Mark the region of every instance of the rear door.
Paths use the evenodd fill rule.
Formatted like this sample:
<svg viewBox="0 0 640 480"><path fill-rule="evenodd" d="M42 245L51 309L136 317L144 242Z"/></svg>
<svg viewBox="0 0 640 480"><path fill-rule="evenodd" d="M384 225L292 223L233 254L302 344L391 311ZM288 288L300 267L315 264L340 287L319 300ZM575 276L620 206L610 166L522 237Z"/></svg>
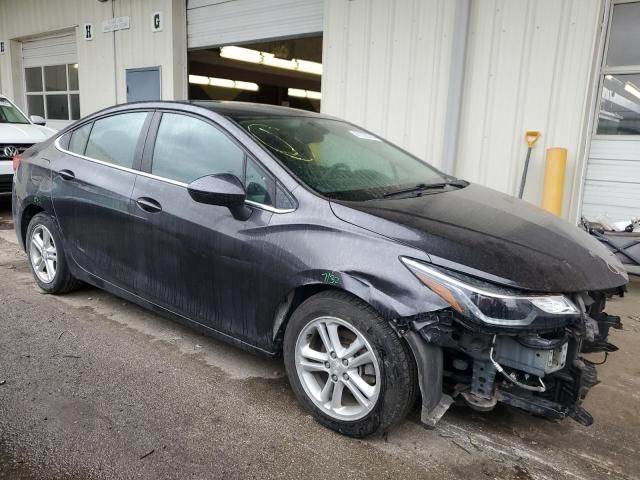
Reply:
<svg viewBox="0 0 640 480"><path fill-rule="evenodd" d="M240 146L216 125L204 119L180 113L166 112L156 119L157 135L153 146L150 131L144 163L149 162L148 174L141 173L136 180L132 201L135 220L134 232L143 272L136 287L142 296L168 309L214 329L254 343L256 334L256 299L260 294L264 281L259 274L265 247L264 230L273 214L267 209L274 197L275 182L258 164L248 157ZM226 207L202 204L193 201L187 190L187 184L202 176L230 172L242 180L248 177L250 182L251 199L262 208L255 207L247 220L236 219Z"/></svg>
<svg viewBox="0 0 640 480"><path fill-rule="evenodd" d="M153 113L144 110L106 116L79 127L58 144L63 153L52 161L53 181L53 190L52 194L55 213L64 237L65 249L79 267L103 280L129 290L132 286L135 273L135 254L132 241L132 223L130 217L130 196L133 188L146 134Z"/></svg>

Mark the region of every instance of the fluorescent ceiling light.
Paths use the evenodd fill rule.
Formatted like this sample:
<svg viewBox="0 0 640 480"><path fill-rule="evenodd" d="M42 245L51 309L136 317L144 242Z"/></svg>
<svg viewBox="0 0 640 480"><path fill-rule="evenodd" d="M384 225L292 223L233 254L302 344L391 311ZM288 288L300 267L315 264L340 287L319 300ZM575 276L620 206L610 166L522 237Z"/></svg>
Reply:
<svg viewBox="0 0 640 480"><path fill-rule="evenodd" d="M227 58L253 63L262 63L262 56L261 52L255 50L234 46L227 46L221 48L220 56Z"/></svg>
<svg viewBox="0 0 640 480"><path fill-rule="evenodd" d="M189 75L189 83L193 84L214 86L218 87L244 90L251 91L258 91L259 88L258 84L251 82L239 81L214 77L210 77L195 75Z"/></svg>
<svg viewBox="0 0 640 480"><path fill-rule="evenodd" d="M626 82L624 89L626 91L632 94L638 98L639 100L640 98L640 89L637 88L634 84L630 82Z"/></svg>
<svg viewBox="0 0 640 480"><path fill-rule="evenodd" d="M238 81L236 79L234 88L239 89L251 91L257 91L259 90L259 86L255 83L252 82Z"/></svg>
<svg viewBox="0 0 640 480"><path fill-rule="evenodd" d="M269 66L274 67L318 75L322 75L322 64L315 62L304 60L293 59L289 60L277 58L274 54L235 46L226 46L221 48L220 52L220 56L224 58Z"/></svg>
<svg viewBox="0 0 640 480"><path fill-rule="evenodd" d="M609 74L604 77L608 80L612 80L614 79L613 75L611 75Z"/></svg>
<svg viewBox="0 0 640 480"><path fill-rule="evenodd" d="M623 117L617 113L609 112L601 109L599 117L602 118L618 123L619 123L622 118L623 120Z"/></svg>
<svg viewBox="0 0 640 480"><path fill-rule="evenodd" d="M289 88L288 91L288 95L293 97L306 98L318 100L321 100L321 93L319 92L301 89Z"/></svg>
<svg viewBox="0 0 640 480"><path fill-rule="evenodd" d="M236 83L232 80L220 78L216 78L212 77L210 78L209 79L209 85L214 86L226 88L234 88Z"/></svg>
<svg viewBox="0 0 640 480"><path fill-rule="evenodd" d="M194 75L189 75L188 79L190 84L208 85L209 83L209 78L204 76Z"/></svg>

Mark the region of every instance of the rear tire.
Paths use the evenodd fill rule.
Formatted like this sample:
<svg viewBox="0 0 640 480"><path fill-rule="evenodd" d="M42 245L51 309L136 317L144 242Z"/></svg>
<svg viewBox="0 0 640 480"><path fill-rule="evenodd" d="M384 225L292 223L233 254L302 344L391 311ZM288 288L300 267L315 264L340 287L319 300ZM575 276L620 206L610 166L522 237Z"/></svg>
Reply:
<svg viewBox="0 0 640 480"><path fill-rule="evenodd" d="M306 409L324 426L351 437L362 437L386 432L402 420L415 403L417 392L417 370L416 363L406 343L402 341L388 323L363 301L345 292L327 291L313 296L301 304L293 314L286 329L284 341L284 360L289 381L296 396Z"/></svg>
<svg viewBox="0 0 640 480"><path fill-rule="evenodd" d="M61 235L56 220L46 213L42 212L35 215L31 220L27 229L26 242L26 251L33 275L40 289L47 293L54 294L67 293L80 287L82 283L71 275L65 255Z"/></svg>

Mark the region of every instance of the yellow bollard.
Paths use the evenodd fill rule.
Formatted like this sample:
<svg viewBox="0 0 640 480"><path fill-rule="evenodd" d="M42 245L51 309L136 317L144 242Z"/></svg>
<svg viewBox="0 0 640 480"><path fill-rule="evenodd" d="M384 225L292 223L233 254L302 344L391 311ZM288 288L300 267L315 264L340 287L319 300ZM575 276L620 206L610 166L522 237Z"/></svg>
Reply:
<svg viewBox="0 0 640 480"><path fill-rule="evenodd" d="M558 216L561 214L567 154L567 148L548 148L546 158L543 195L542 204L542 208Z"/></svg>

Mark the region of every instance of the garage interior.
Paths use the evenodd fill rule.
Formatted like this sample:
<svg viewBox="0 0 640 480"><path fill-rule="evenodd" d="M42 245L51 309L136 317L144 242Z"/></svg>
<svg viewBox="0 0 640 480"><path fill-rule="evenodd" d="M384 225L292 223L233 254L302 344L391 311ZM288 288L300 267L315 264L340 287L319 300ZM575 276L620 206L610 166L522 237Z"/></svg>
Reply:
<svg viewBox="0 0 640 480"><path fill-rule="evenodd" d="M314 35L253 43L221 46L188 51L189 99L196 100L229 100L260 103L290 107L319 112L321 99L322 57L322 35Z"/></svg>

